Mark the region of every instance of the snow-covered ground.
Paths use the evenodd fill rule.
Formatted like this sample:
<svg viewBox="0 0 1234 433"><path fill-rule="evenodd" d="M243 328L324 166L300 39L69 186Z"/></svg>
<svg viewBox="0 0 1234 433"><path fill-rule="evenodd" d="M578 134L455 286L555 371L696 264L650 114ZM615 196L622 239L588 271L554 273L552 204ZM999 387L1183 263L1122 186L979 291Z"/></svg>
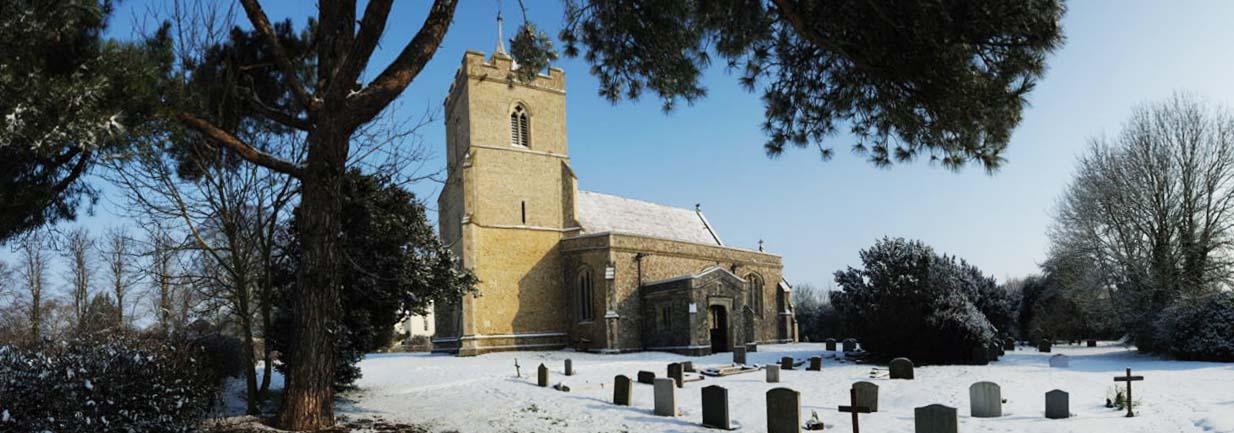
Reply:
<svg viewBox="0 0 1234 433"><path fill-rule="evenodd" d="M701 388L715 383L729 389L731 415L739 431L765 432L765 391L781 385L801 392L803 420L815 411L827 425L827 431L851 432L849 414L837 412L837 406L847 403L850 384L866 379L880 386L879 412L861 417L864 432L913 432L913 408L938 403L958 408L960 432L1234 432L1234 364L1170 361L1142 355L1110 342L1097 347L1057 346L1052 355L1022 348L987 366L917 367L915 380L889 380L884 373L871 378L875 366L842 363L828 358L821 372L798 370L781 372L781 384L765 384L763 371L688 383L677 394L682 415L676 418L653 416L653 386L634 383L632 407L611 405L614 376L624 374L634 379L638 370L649 370L664 378L667 363L691 359L698 368L730 363L730 353L701 357L687 357L664 353L604 355L569 352L507 352L467 358L422 354L372 354L361 363L364 375L357 391L344 394L338 413L355 418L374 417L426 426L442 431L477 432L712 432L701 425ZM1001 385L1004 403L1002 418L970 418L968 386L977 381L992 381ZM1103 406L1114 385L1113 378L1129 367L1146 380L1134 383L1134 396L1139 402L1136 418L1123 418L1124 413ZM784 355L801 359L824 353L822 344L763 345L748 357L750 363L773 363ZM1044 393L1057 388L1070 392L1072 419L1052 420L1044 418ZM535 386L535 368L542 362L551 369L551 383L565 382L572 390L567 393ZM1060 353L1071 356L1070 368L1049 368L1048 357ZM573 358L576 376L562 376L563 359ZM522 378L515 378L514 359L522 366Z"/></svg>

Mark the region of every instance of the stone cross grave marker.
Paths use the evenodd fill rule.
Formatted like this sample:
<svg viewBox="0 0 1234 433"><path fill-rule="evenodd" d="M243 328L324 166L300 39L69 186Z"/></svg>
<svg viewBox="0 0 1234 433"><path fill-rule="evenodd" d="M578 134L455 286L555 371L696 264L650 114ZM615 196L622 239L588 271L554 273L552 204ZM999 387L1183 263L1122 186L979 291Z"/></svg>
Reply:
<svg viewBox="0 0 1234 433"><path fill-rule="evenodd" d="M828 351L836 351L836 340L832 338L829 338L825 340L825 349Z"/></svg>
<svg viewBox="0 0 1234 433"><path fill-rule="evenodd" d="M867 408L872 412L878 412L878 395L879 387L871 382L861 381L853 384L851 390L856 391L857 402L856 405Z"/></svg>
<svg viewBox="0 0 1234 433"><path fill-rule="evenodd" d="M739 365L744 365L746 362L746 349L743 347L733 347L733 363Z"/></svg>
<svg viewBox="0 0 1234 433"><path fill-rule="evenodd" d="M672 378L656 378L654 382L654 411L655 415L673 417L677 416L676 393L676 387Z"/></svg>
<svg viewBox="0 0 1234 433"><path fill-rule="evenodd" d="M767 433L800 433L801 429L800 406L800 393L794 390L786 388L774 388L766 392L766 415Z"/></svg>
<svg viewBox="0 0 1234 433"><path fill-rule="evenodd" d="M971 416L977 418L989 418L1002 416L1001 406L1002 404L1000 385L992 382L985 381L972 384L969 390Z"/></svg>
<svg viewBox="0 0 1234 433"><path fill-rule="evenodd" d="M572 360L570 359L565 359L564 364L564 374L567 376L572 376L573 374L573 369Z"/></svg>
<svg viewBox="0 0 1234 433"><path fill-rule="evenodd" d="M782 370L792 370L794 361L792 357L782 357L780 361L780 366Z"/></svg>
<svg viewBox="0 0 1234 433"><path fill-rule="evenodd" d="M521 367L518 362L517 358L515 358L514 361L514 365L516 369L516 377L520 378L521 380Z"/></svg>
<svg viewBox="0 0 1234 433"><path fill-rule="evenodd" d="M680 363L670 363L667 367L667 376L675 381L677 387L679 388L683 387L684 382L683 365Z"/></svg>
<svg viewBox="0 0 1234 433"><path fill-rule="evenodd" d="M776 365L765 365L766 375L766 383L778 383L780 380L780 366Z"/></svg>
<svg viewBox="0 0 1234 433"><path fill-rule="evenodd" d="M1046 407L1045 414L1048 419L1064 419L1070 417L1069 406L1069 393L1056 389L1045 393L1045 405Z"/></svg>
<svg viewBox="0 0 1234 433"><path fill-rule="evenodd" d="M543 387L549 386L549 375L548 368L544 364L540 364L538 368L537 381L538 386Z"/></svg>
<svg viewBox="0 0 1234 433"><path fill-rule="evenodd" d="M1127 393L1126 400L1127 412L1126 417L1134 417L1132 391L1132 382L1145 380L1143 376L1131 376L1131 368L1127 368L1124 376L1115 377L1113 381L1120 382L1127 382Z"/></svg>
<svg viewBox="0 0 1234 433"><path fill-rule="evenodd" d="M914 366L911 360L902 357L893 359L889 364L890 379L914 379Z"/></svg>
<svg viewBox="0 0 1234 433"><path fill-rule="evenodd" d="M702 423L704 426L727 430L731 429L730 414L728 400L728 389L717 385L712 385L702 388Z"/></svg>
<svg viewBox="0 0 1234 433"><path fill-rule="evenodd" d="M958 428L957 409L939 404L934 404L926 406L914 408L914 419L915 433L958 433Z"/></svg>
<svg viewBox="0 0 1234 433"><path fill-rule="evenodd" d="M1065 355L1061 354L1057 354L1050 357L1049 362L1049 366L1053 368L1065 368L1069 367L1069 357Z"/></svg>
<svg viewBox="0 0 1234 433"><path fill-rule="evenodd" d="M630 378L624 375L616 375L615 380L613 403L616 405L629 406L631 401L632 393L632 384Z"/></svg>
<svg viewBox="0 0 1234 433"><path fill-rule="evenodd" d="M819 356L814 356L809 359L809 363L808 370L813 371L821 371L822 365L822 358Z"/></svg>
<svg viewBox="0 0 1234 433"><path fill-rule="evenodd" d="M637 375L637 382L645 384L653 384L655 379L655 373L648 371L639 371Z"/></svg>
<svg viewBox="0 0 1234 433"><path fill-rule="evenodd" d="M850 388L850 405L846 406L842 405L838 408L839 412L845 413L843 412L851 413L853 433L859 433L859 414L864 413L870 413L873 411L869 408L861 405L860 406L856 388Z"/></svg>

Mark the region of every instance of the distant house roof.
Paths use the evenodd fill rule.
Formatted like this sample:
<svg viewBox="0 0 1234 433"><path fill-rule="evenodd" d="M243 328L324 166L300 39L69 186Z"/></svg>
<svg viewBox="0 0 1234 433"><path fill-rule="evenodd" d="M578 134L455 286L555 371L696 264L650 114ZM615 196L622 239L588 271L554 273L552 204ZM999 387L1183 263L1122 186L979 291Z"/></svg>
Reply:
<svg viewBox="0 0 1234 433"><path fill-rule="evenodd" d="M576 217L584 234L615 232L647 236L700 244L723 245L700 211L678 208L606 194L584 191L579 191L578 196Z"/></svg>

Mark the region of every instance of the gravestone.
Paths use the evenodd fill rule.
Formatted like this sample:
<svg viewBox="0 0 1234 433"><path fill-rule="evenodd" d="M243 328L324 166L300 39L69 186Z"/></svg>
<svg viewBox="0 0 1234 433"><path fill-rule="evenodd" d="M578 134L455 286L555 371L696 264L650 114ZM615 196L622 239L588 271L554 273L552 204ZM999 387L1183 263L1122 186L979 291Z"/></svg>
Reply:
<svg viewBox="0 0 1234 433"><path fill-rule="evenodd" d="M1038 348L1039 352L1046 353L1051 353L1052 343L1049 339L1042 339L1038 344Z"/></svg>
<svg viewBox="0 0 1234 433"><path fill-rule="evenodd" d="M615 380L613 403L616 405L629 406L631 401L632 393L632 384L630 378L624 375L616 375Z"/></svg>
<svg viewBox="0 0 1234 433"><path fill-rule="evenodd" d="M572 360L567 358L564 362L564 374L567 376L571 376L573 375L573 371Z"/></svg>
<svg viewBox="0 0 1234 433"><path fill-rule="evenodd" d="M549 375L548 368L544 364L540 364L538 368L537 381L538 386L543 387L549 386Z"/></svg>
<svg viewBox="0 0 1234 433"><path fill-rule="evenodd" d="M756 343L748 343L747 342L746 347L748 353L754 353L758 351L758 344Z"/></svg>
<svg viewBox="0 0 1234 433"><path fill-rule="evenodd" d="M1046 417L1050 419L1064 419L1070 417L1069 406L1069 393L1056 389L1045 393Z"/></svg>
<svg viewBox="0 0 1234 433"><path fill-rule="evenodd" d="M776 388L766 392L766 415L767 433L800 433L801 429L800 406L800 393L789 388Z"/></svg>
<svg viewBox="0 0 1234 433"><path fill-rule="evenodd" d="M1049 362L1049 366L1053 368L1065 368L1069 367L1069 357L1065 355L1061 354L1057 354L1050 357Z"/></svg>
<svg viewBox="0 0 1234 433"><path fill-rule="evenodd" d="M832 338L829 338L825 340L825 349L828 351L836 351L836 340Z"/></svg>
<svg viewBox="0 0 1234 433"><path fill-rule="evenodd" d="M794 361L792 357L782 357L780 361L780 366L782 370L792 370Z"/></svg>
<svg viewBox="0 0 1234 433"><path fill-rule="evenodd" d="M844 340L843 339L842 348L844 352L851 352L857 350L857 339L849 338Z"/></svg>
<svg viewBox="0 0 1234 433"><path fill-rule="evenodd" d="M713 385L702 388L702 423L704 426L728 430L731 428L727 389L717 385Z"/></svg>
<svg viewBox="0 0 1234 433"><path fill-rule="evenodd" d="M878 397L879 387L871 382L861 381L853 384L851 389L856 391L857 405L868 408L872 412L878 412Z"/></svg>
<svg viewBox="0 0 1234 433"><path fill-rule="evenodd" d="M687 372L692 372L690 373L696 372L692 361L683 361L685 362L681 362L684 371Z"/></svg>
<svg viewBox="0 0 1234 433"><path fill-rule="evenodd" d="M743 347L734 347L733 350L733 363L739 365L744 365L746 362L746 349Z"/></svg>
<svg viewBox="0 0 1234 433"><path fill-rule="evenodd" d="M994 382L976 382L969 388L971 416L977 418L989 418L1002 416L1001 407L1002 403L1000 386Z"/></svg>
<svg viewBox="0 0 1234 433"><path fill-rule="evenodd" d="M654 382L654 414L660 416L665 416L674 417L677 415L676 394L676 386L673 379L669 378L657 378Z"/></svg>
<svg viewBox="0 0 1234 433"><path fill-rule="evenodd" d="M768 365L765 367L766 373L766 383L778 383L780 379L780 366L776 365Z"/></svg>
<svg viewBox="0 0 1234 433"><path fill-rule="evenodd" d="M985 365L989 364L990 359L989 352L984 346L977 346L972 349L970 360L973 365Z"/></svg>
<svg viewBox="0 0 1234 433"><path fill-rule="evenodd" d="M1127 368L1125 376L1115 377L1114 382L1126 382L1127 384L1126 400L1127 412L1126 417L1134 417L1133 407L1134 405L1134 400L1132 396L1132 382L1145 380L1143 376L1132 376L1130 368Z"/></svg>
<svg viewBox="0 0 1234 433"><path fill-rule="evenodd" d="M1097 341L1095 340L1087 340L1087 347L1097 347Z"/></svg>
<svg viewBox="0 0 1234 433"><path fill-rule="evenodd" d="M821 371L822 365L822 358L818 356L809 358L809 363L808 370L813 371Z"/></svg>
<svg viewBox="0 0 1234 433"><path fill-rule="evenodd" d="M890 379L914 379L914 366L911 360L902 357L893 359L889 364Z"/></svg>
<svg viewBox="0 0 1234 433"><path fill-rule="evenodd" d="M914 409L914 419L915 433L958 433L958 428L957 409L939 404L927 405L929 406L919 407Z"/></svg>
<svg viewBox="0 0 1234 433"><path fill-rule="evenodd" d="M1015 351L1015 339L1011 337L1007 337L1004 339L1003 346L1004 350L1009 351Z"/></svg>
<svg viewBox="0 0 1234 433"><path fill-rule="evenodd" d="M684 382L683 365L680 363L672 363L668 364L667 371L667 377L672 378L675 382L677 387L679 388L683 387Z"/></svg>
<svg viewBox="0 0 1234 433"><path fill-rule="evenodd" d="M655 379L655 375L653 372L645 371L639 371L637 375L637 382L645 384L653 384Z"/></svg>

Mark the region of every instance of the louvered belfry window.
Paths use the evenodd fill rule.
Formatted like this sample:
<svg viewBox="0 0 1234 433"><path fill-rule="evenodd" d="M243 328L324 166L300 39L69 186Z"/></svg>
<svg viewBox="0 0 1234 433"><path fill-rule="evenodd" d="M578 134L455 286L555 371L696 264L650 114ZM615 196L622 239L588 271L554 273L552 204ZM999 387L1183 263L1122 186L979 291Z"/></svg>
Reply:
<svg viewBox="0 0 1234 433"><path fill-rule="evenodd" d="M527 112L522 105L517 105L510 116L511 145L525 147L529 147L529 121Z"/></svg>

